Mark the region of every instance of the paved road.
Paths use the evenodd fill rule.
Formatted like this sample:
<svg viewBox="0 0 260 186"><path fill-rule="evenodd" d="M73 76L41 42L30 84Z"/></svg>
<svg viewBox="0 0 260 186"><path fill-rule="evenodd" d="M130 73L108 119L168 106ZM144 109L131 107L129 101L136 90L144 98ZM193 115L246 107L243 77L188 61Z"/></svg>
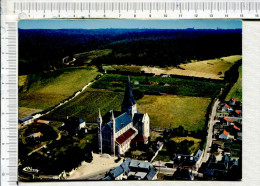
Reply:
<svg viewBox="0 0 260 186"><path fill-rule="evenodd" d="M202 162L206 162L208 160L210 153L207 153L210 151L210 147L212 143L212 137L213 131L214 119L216 115L217 108L220 102L219 100L216 100L212 109L212 114L211 112L210 120L208 126L208 131L207 142L205 150L203 155L201 163Z"/></svg>

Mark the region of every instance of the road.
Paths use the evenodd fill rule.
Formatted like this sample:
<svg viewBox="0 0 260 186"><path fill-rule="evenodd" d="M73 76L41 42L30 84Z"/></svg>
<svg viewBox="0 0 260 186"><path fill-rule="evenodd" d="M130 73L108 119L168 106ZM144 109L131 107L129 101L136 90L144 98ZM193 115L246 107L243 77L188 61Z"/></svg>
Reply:
<svg viewBox="0 0 260 186"><path fill-rule="evenodd" d="M218 99L217 99L213 106L212 111L210 118L210 120L208 126L208 131L207 142L203 155L201 163L202 162L206 162L208 160L210 153L207 153L210 151L210 147L212 143L213 127L214 123L214 119L216 115L217 108L220 102Z"/></svg>
<svg viewBox="0 0 260 186"><path fill-rule="evenodd" d="M31 154L40 150L46 146L46 145L47 144L43 145L40 147L34 150L29 153L28 154L29 157Z"/></svg>
<svg viewBox="0 0 260 186"><path fill-rule="evenodd" d="M176 168L172 168L160 167L156 167L156 168L159 174L160 173L161 173L169 175L173 175L174 173L177 169ZM203 174L196 172L198 171L192 170L192 172L194 176L203 177Z"/></svg>

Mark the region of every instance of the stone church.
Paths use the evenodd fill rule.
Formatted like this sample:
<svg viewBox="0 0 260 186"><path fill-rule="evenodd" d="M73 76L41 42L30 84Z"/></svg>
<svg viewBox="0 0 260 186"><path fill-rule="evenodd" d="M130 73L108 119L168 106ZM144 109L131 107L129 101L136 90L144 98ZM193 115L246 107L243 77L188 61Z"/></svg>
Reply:
<svg viewBox="0 0 260 186"><path fill-rule="evenodd" d="M130 143L148 143L149 132L150 122L149 117L147 113L143 114L138 111L136 102L134 98L132 90L130 81L130 77L128 77L128 80L123 101L121 105L121 111L115 111L111 110L102 117L100 110L99 109L99 114L97 122L98 126L98 139L99 149L100 153L107 153L115 155L121 155L125 153L130 147Z"/></svg>

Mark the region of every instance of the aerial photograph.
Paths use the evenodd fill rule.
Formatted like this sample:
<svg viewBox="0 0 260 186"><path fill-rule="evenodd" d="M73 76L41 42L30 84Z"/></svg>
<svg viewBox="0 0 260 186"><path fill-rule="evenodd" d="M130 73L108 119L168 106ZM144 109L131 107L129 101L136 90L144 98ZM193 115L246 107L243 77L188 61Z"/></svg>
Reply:
<svg viewBox="0 0 260 186"><path fill-rule="evenodd" d="M19 97L18 117L19 133L19 150L18 165L19 181L26 182L55 181L76 181L157 180L238 181L242 180L242 38L242 21L238 20L138 20L102 19L76 20L41 19L37 20L19 20L19 62L19 79L18 83Z"/></svg>

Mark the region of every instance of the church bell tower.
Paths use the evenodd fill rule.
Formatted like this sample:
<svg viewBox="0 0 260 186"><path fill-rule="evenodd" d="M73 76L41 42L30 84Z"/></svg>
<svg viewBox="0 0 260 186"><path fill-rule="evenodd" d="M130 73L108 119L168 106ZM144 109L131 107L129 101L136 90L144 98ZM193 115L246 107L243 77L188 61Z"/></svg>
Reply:
<svg viewBox="0 0 260 186"><path fill-rule="evenodd" d="M137 113L137 108L135 100L133 94L131 85L130 81L130 77L128 75L128 80L123 101L121 105L121 112L127 112L133 119L134 114Z"/></svg>

